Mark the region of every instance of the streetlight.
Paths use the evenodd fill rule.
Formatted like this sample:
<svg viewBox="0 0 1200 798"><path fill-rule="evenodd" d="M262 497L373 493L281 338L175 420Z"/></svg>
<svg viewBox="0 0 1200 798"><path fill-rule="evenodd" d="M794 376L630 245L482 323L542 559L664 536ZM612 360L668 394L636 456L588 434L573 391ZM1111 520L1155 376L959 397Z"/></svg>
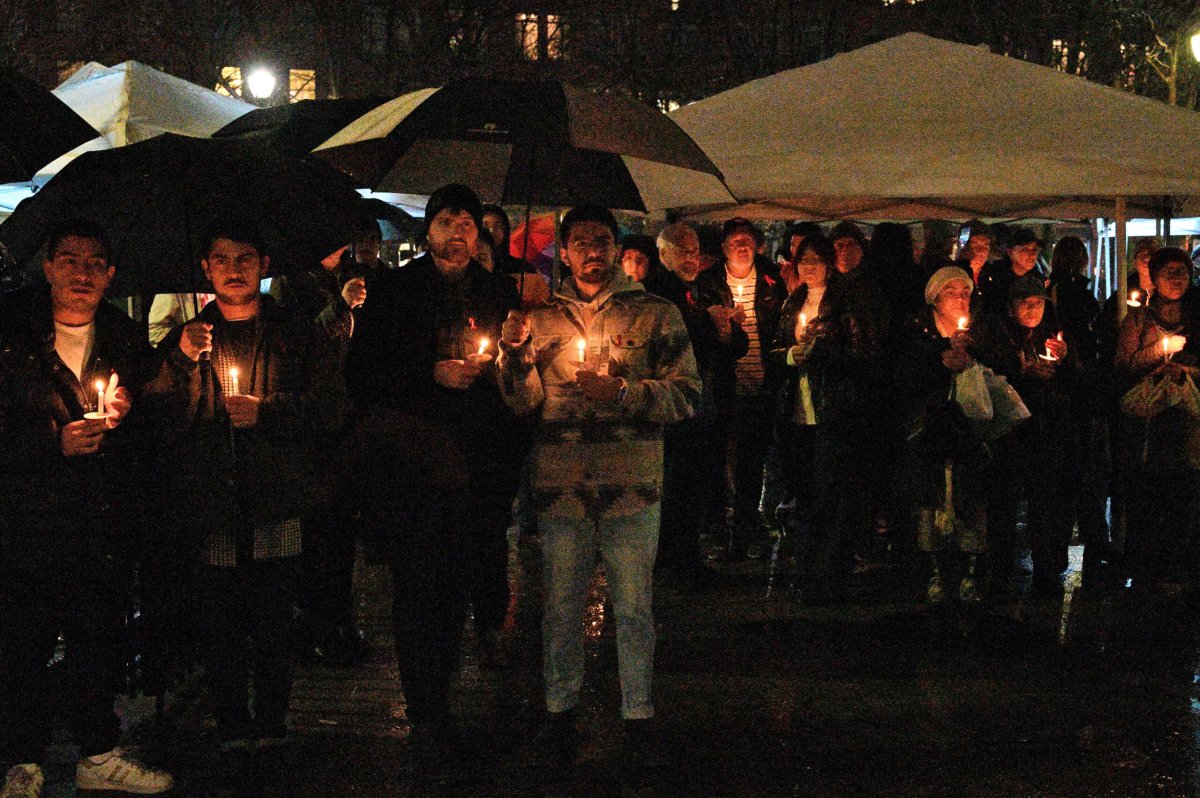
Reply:
<svg viewBox="0 0 1200 798"><path fill-rule="evenodd" d="M252 96L257 100L261 101L269 99L274 93L277 81L274 75L267 68L259 67L252 70L245 80Z"/></svg>

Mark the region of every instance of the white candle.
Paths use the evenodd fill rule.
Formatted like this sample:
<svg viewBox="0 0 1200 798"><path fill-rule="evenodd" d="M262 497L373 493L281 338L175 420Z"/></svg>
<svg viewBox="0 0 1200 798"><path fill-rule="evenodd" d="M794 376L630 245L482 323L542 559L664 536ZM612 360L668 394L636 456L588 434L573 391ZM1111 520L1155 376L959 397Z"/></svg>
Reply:
<svg viewBox="0 0 1200 798"><path fill-rule="evenodd" d="M232 394L236 395L240 394L239 385L239 372L236 367L232 367L229 372L232 388Z"/></svg>
<svg viewBox="0 0 1200 798"><path fill-rule="evenodd" d="M579 338L576 343L576 345L578 352L579 362L581 363L585 362L587 343L585 339Z"/></svg>
<svg viewBox="0 0 1200 798"><path fill-rule="evenodd" d="M96 411L98 415L104 415L105 411L105 392L106 382L103 380L97 380L95 385L97 392L97 400Z"/></svg>
<svg viewBox="0 0 1200 798"><path fill-rule="evenodd" d="M968 318L964 316L958 319L957 328L960 331L966 331L968 328Z"/></svg>
<svg viewBox="0 0 1200 798"><path fill-rule="evenodd" d="M1131 307L1140 307L1141 305L1139 292L1137 290L1133 290L1130 295L1129 301L1127 299L1127 305Z"/></svg>

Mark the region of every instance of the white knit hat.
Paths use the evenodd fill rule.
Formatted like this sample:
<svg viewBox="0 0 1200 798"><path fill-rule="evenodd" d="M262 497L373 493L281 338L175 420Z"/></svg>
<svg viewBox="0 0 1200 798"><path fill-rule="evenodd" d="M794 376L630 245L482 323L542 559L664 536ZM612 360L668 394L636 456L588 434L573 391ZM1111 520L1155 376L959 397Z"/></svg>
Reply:
<svg viewBox="0 0 1200 798"><path fill-rule="evenodd" d="M971 276L962 268L955 266L946 266L939 269L931 276L926 285L924 291L925 302L929 305L933 305L938 294L947 283L955 281L962 281L972 288L974 287L974 282Z"/></svg>

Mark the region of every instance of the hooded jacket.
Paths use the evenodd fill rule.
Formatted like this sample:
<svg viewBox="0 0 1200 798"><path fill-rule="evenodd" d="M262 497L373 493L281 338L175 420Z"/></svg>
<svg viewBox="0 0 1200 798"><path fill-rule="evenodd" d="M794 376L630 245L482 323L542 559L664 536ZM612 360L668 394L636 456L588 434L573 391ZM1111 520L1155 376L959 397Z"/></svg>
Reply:
<svg viewBox="0 0 1200 798"><path fill-rule="evenodd" d="M535 498L539 511L550 515L594 518L635 513L659 501L662 488L662 426L690 417L702 389L688 333L678 309L672 303L647 293L642 286L619 274L589 302L578 293L573 279L566 279L551 301L528 312L531 336L519 346L503 345L499 360L501 392L509 406L519 415L540 411L540 423L534 439ZM607 360L610 375L623 378L629 387L623 401L608 403L587 399L577 386L580 338L589 341Z"/></svg>

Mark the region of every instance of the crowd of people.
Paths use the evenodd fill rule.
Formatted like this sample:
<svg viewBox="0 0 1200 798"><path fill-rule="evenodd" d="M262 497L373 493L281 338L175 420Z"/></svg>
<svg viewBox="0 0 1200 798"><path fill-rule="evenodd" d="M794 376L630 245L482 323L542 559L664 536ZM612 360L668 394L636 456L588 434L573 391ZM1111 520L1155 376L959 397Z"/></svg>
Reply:
<svg viewBox="0 0 1200 798"><path fill-rule="evenodd" d="M960 255L916 259L910 229L901 224L816 226L792 225L776 261L766 259L764 232L743 217L723 224L719 256L684 221L624 239L610 210L583 205L566 213L559 230L563 275L556 286L508 251L509 218L462 185L448 185L431 195L424 219L425 253L396 270L382 267L374 222L331 256L260 291L271 258L254 220L219 220L207 230L200 260L212 293L173 295L153 316L153 340L104 297L115 272L105 231L84 220L65 221L48 240L43 284L9 293L0 308L0 467L7 478L0 543L0 761L10 764L2 798L37 798L53 712L46 664L65 639L71 724L80 747L77 787L150 794L171 790L173 779L124 752L112 703L123 679L123 626L138 568L163 550L192 566L196 633L222 753L235 773L286 744L297 606L307 647L334 662L355 661L366 645L355 629L351 586L355 539L391 570L396 656L419 761L447 768L463 749L448 703L469 606L484 666L504 661L502 629L509 602L507 530L514 524L541 543L546 721L532 747L557 766L572 759L584 672L583 607L600 559L615 620L623 726L631 769L654 749L652 586L657 575L686 590L707 591L721 579L711 561L760 557L773 545L795 556L801 600L818 604L853 597L857 575L885 532L903 570L917 575L930 605L975 607L1013 591L1018 548L1029 544L1035 593L1060 597L1072 535L1084 542L1084 589L1130 584L1134 591L1184 592L1195 581L1195 512L1200 464L1200 316L1188 253L1143 241L1128 294L1098 304L1088 284L1088 249L1077 237L1058 240L1045 273L1039 238L1014 228L1002 249L987 224L968 222ZM1023 507L1028 541L1016 537Z"/></svg>

